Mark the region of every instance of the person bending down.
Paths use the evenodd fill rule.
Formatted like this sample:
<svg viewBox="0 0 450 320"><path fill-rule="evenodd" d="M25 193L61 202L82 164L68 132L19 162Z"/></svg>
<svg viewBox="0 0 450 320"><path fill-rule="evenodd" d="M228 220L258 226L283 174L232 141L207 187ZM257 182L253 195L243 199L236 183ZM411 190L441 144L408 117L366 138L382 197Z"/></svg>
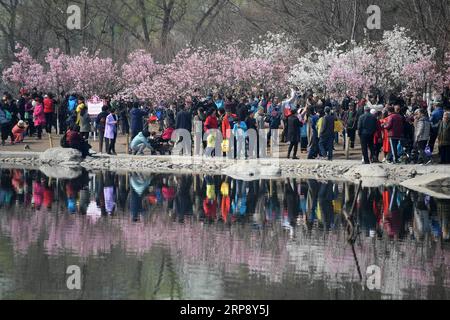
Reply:
<svg viewBox="0 0 450 320"><path fill-rule="evenodd" d="M132 152L133 155L144 155L144 150L147 148L151 150L153 150L153 149L149 141L150 134L147 130L139 133L133 140L130 144L130 148Z"/></svg>
<svg viewBox="0 0 450 320"><path fill-rule="evenodd" d="M12 130L12 133L14 137L14 142L16 143L20 143L24 141L24 135L28 128L28 126L24 121L20 120L17 125L16 124Z"/></svg>

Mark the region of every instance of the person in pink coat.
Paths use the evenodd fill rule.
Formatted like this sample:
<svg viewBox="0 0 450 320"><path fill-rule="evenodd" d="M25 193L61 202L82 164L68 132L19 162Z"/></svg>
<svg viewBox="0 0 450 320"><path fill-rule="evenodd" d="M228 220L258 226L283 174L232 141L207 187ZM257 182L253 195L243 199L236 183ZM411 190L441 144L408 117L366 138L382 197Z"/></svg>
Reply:
<svg viewBox="0 0 450 320"><path fill-rule="evenodd" d="M36 105L35 106L33 115L35 130L36 130L38 135L38 139L41 140L42 138L42 131L46 124L46 120L44 110L44 108L41 97L36 97L35 101Z"/></svg>

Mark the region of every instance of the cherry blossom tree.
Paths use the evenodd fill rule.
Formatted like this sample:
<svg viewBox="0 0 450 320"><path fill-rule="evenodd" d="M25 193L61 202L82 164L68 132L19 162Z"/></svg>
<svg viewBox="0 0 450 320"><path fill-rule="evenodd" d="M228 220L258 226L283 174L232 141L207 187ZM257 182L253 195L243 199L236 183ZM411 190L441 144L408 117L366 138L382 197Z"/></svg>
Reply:
<svg viewBox="0 0 450 320"><path fill-rule="evenodd" d="M327 80L332 68L339 59L340 55L344 52L343 47L345 43L340 44L334 43L322 50L316 48L302 56L298 58L297 64L292 67L289 78L290 83L299 87L304 90L308 89L312 89L316 91L327 91Z"/></svg>
<svg viewBox="0 0 450 320"><path fill-rule="evenodd" d="M444 85L448 88L450 88L450 53L449 51L446 55L446 61L445 66L446 70L444 70L444 77L443 75Z"/></svg>
<svg viewBox="0 0 450 320"><path fill-rule="evenodd" d="M377 61L380 67L377 71L379 78L378 84L382 86L385 90L399 91L412 85L407 82L414 80L413 87L417 86L417 77L427 81L433 80L431 77L423 76L424 68L431 68L436 50L408 36L408 30L402 27L395 26L394 30L385 32L381 41L375 46L375 50L379 53ZM419 71L419 75L413 76L411 71Z"/></svg>
<svg viewBox="0 0 450 320"><path fill-rule="evenodd" d="M437 69L436 62L432 60L430 56L425 56L416 62L405 65L402 72L402 76L404 77L405 91L426 92L427 88L427 85L431 85L433 88L438 89L442 88L443 82L443 75L439 73Z"/></svg>
<svg viewBox="0 0 450 320"><path fill-rule="evenodd" d="M30 90L34 88L45 90L48 87L49 81L44 71L44 67L31 57L29 49L18 44L17 43L15 57L16 61L12 63L11 67L8 68L3 71L2 78L7 85L19 88L24 88Z"/></svg>
<svg viewBox="0 0 450 320"><path fill-rule="evenodd" d="M119 74L117 65L113 63L111 58L101 58L98 51L92 55L85 49L78 55L69 57L68 67L69 67L68 71L74 82L74 86L73 90L87 96L110 94L117 92L120 82Z"/></svg>
<svg viewBox="0 0 450 320"><path fill-rule="evenodd" d="M72 70L70 62L71 62L70 57L64 54L58 49L49 49L44 61L47 63L48 67L47 75L47 79L49 79L49 90L61 94L68 93L74 90L75 86L75 81L72 75L71 69Z"/></svg>
<svg viewBox="0 0 450 320"><path fill-rule="evenodd" d="M373 58L366 48L362 46L355 46L353 49L347 52L340 54L331 67L329 71L329 75L325 82L328 89L329 90L336 93L341 96L348 92L352 95L356 96L361 93L365 93L369 91L375 82L374 76L371 72L371 65Z"/></svg>

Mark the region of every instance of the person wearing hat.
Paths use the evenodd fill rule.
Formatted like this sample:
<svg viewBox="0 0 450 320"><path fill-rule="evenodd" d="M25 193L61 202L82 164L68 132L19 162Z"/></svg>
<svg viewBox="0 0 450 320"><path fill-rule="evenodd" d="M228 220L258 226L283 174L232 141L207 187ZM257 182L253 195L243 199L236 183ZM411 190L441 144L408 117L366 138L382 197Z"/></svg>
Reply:
<svg viewBox="0 0 450 320"><path fill-rule="evenodd" d="M364 159L364 164L370 164L372 159L374 158L374 136L377 131L377 119L371 112L371 107L366 105L364 108L364 114L359 118L358 125L358 130L361 142L362 152ZM369 150L370 154L371 158L369 158Z"/></svg>
<svg viewBox="0 0 450 320"><path fill-rule="evenodd" d="M24 141L24 137L25 133L28 128L27 124L22 120L20 120L14 127L12 130L12 131L14 138L14 142L16 143L20 143Z"/></svg>
<svg viewBox="0 0 450 320"><path fill-rule="evenodd" d="M155 115L151 115L149 119L148 120L148 132L152 135L158 135L160 132L160 126L158 121L158 117Z"/></svg>

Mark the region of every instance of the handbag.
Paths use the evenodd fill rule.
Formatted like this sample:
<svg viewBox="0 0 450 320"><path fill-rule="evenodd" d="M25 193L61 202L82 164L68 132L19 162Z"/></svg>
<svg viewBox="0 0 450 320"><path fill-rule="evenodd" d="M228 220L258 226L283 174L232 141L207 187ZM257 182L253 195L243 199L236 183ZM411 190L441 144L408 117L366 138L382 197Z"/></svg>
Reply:
<svg viewBox="0 0 450 320"><path fill-rule="evenodd" d="M222 142L221 148L222 146L222 152L226 153L229 152L229 141L228 139L224 139Z"/></svg>
<svg viewBox="0 0 450 320"><path fill-rule="evenodd" d="M426 156L428 157L432 157L432 153L431 148L429 145L427 145L424 151Z"/></svg>

